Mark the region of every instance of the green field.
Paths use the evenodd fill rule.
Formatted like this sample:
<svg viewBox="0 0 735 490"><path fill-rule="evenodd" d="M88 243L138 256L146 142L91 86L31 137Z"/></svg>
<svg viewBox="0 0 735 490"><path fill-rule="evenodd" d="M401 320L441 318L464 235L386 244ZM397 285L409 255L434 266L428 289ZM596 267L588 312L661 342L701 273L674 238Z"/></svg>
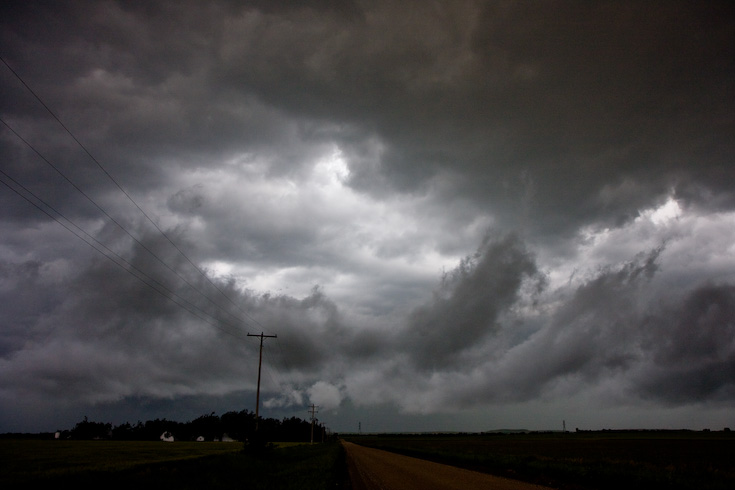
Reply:
<svg viewBox="0 0 735 490"><path fill-rule="evenodd" d="M57 441L51 440L0 440L0 489L27 488L29 484L48 484L66 487L74 485L98 485L102 488L157 488L196 489L233 486L244 489L266 489L341 488L346 474L342 449L338 442L322 444L285 444L258 455L252 455L243 451L243 444L237 443L174 442Z"/></svg>
<svg viewBox="0 0 735 490"><path fill-rule="evenodd" d="M735 488L735 437L725 432L650 431L632 432L604 432L461 435L390 435L349 437L352 442L485 472L564 489L576 490L591 489L637 489L722 490Z"/></svg>

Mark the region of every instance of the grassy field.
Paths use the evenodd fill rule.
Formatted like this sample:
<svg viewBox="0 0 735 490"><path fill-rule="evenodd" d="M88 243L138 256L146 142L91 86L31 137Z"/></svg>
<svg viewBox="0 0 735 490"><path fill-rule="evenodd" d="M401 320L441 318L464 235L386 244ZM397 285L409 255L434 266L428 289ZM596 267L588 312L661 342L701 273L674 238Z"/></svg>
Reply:
<svg viewBox="0 0 735 490"><path fill-rule="evenodd" d="M720 490L735 488L735 436L722 432L594 432L590 433L509 434L412 436L402 435L358 436L346 438L354 442L499 475L525 480L567 490L614 489L687 489ZM198 489L233 485L245 489L347 489L344 455L339 443L314 444L283 444L256 456L243 451L241 443L70 441L40 440L0 440L0 489L26 488L33 483L67 486L96 485L107 489L152 488Z"/></svg>
<svg viewBox="0 0 735 490"><path fill-rule="evenodd" d="M735 437L723 432L612 432L525 434L512 434L416 436L361 436L349 438L352 442L494 474L570 490L593 489L637 489L722 490L735 488Z"/></svg>
<svg viewBox="0 0 735 490"><path fill-rule="evenodd" d="M312 445L298 444L278 446L258 455L246 454L241 443L227 443L72 441L33 441L1 440L0 445L0 489L26 488L33 483L67 486L78 485L97 485L102 488L155 488L198 489L233 485L245 489L264 489L341 488L345 482L344 456L340 445L336 442Z"/></svg>

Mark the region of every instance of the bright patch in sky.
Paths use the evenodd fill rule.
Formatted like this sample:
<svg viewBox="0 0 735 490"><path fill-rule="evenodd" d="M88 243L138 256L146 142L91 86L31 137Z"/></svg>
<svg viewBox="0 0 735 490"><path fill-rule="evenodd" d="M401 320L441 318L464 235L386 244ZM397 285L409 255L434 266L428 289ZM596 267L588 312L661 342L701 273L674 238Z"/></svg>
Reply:
<svg viewBox="0 0 735 490"><path fill-rule="evenodd" d="M205 264L205 269L214 277L218 277L229 276L233 270L234 267L232 263L227 263L219 261Z"/></svg>
<svg viewBox="0 0 735 490"><path fill-rule="evenodd" d="M337 189L344 189L344 183L350 174L349 169L343 157L342 152L336 144L333 151L327 156L319 161L314 168L314 179L317 183L321 183L327 187L331 187Z"/></svg>
<svg viewBox="0 0 735 490"><path fill-rule="evenodd" d="M664 225L669 221L677 218L681 215L682 211L677 201L670 197L663 205L655 209L642 213L643 216L648 216L655 225Z"/></svg>

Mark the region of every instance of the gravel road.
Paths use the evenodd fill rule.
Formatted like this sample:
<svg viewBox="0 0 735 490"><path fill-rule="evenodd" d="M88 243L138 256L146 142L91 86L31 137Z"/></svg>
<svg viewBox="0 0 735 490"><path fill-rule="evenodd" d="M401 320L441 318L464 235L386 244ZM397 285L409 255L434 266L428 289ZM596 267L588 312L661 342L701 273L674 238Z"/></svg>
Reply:
<svg viewBox="0 0 735 490"><path fill-rule="evenodd" d="M343 441L347 456L348 469L353 490L476 490L480 489L505 490L539 490L549 488L518 481L494 476L486 474L370 448Z"/></svg>

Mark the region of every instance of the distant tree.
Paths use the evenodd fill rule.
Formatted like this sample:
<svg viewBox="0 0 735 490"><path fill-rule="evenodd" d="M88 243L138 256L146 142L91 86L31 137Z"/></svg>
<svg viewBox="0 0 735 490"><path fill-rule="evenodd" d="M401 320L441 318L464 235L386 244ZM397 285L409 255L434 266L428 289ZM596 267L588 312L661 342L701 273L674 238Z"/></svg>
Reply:
<svg viewBox="0 0 735 490"><path fill-rule="evenodd" d="M191 434L191 438L196 438L200 436L204 437L205 440L210 441L217 439L221 439L223 431L220 417L216 416L213 411L210 415L203 415L192 421L188 424L187 431Z"/></svg>
<svg viewBox="0 0 735 490"><path fill-rule="evenodd" d="M255 414L246 410L238 412L231 411L226 413L221 416L221 425L223 432L233 439L244 441L255 431Z"/></svg>
<svg viewBox="0 0 735 490"><path fill-rule="evenodd" d="M296 417L292 417L288 419L284 418L281 425L283 427L280 435L282 440L285 440L297 442L305 442L310 440L311 434L311 423Z"/></svg>
<svg viewBox="0 0 735 490"><path fill-rule="evenodd" d="M111 434L113 439L118 440L135 440L136 438L134 427L130 423L126 422L113 428Z"/></svg>
<svg viewBox="0 0 735 490"><path fill-rule="evenodd" d="M225 435L233 439L246 442L252 447L266 447L270 441L295 441L306 442L310 440L311 432L311 423L297 417L285 418L281 420L270 418L259 418L257 432L255 414L246 409L239 412L231 411L219 416L212 412L185 423L162 419L149 420L145 422L139 421L134 425L126 422L114 427L110 424L89 421L86 416L69 431L60 431L60 438L89 439L141 440L158 441L163 433L172 433L176 440L195 440L200 436L209 441L220 439ZM321 441L325 430L321 423L314 426L314 441Z"/></svg>
<svg viewBox="0 0 735 490"><path fill-rule="evenodd" d="M182 436L181 424L177 422L164 419L155 419L155 420L145 422L143 429L143 438L140 440L159 440L161 435L165 432L170 432L178 439L185 439Z"/></svg>
<svg viewBox="0 0 735 490"><path fill-rule="evenodd" d="M112 425L108 423L94 422L88 420L86 415L83 420L75 425L75 426L70 432L71 438L84 440L95 439L107 439L112 437Z"/></svg>

